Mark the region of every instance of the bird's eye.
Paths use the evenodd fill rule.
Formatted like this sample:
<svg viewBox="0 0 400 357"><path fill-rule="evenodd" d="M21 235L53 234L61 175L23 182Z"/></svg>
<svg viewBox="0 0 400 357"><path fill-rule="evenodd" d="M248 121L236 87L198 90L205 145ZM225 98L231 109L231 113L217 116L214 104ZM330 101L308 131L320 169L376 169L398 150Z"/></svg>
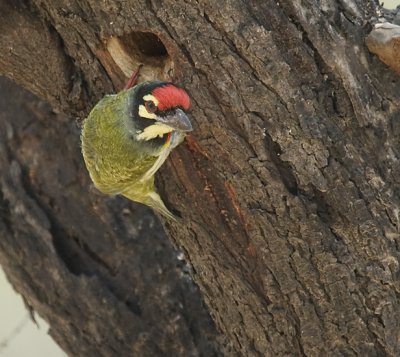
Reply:
<svg viewBox="0 0 400 357"><path fill-rule="evenodd" d="M157 111L157 107L153 101L145 101L144 104L146 109L148 113L155 113Z"/></svg>

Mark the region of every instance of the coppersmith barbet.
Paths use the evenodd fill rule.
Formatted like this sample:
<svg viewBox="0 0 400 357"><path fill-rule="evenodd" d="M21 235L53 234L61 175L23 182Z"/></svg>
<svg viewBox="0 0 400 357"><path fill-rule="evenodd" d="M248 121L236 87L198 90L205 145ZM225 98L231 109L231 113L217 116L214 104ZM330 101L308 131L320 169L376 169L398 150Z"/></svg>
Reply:
<svg viewBox="0 0 400 357"><path fill-rule="evenodd" d="M154 175L164 162L172 150L184 140L185 133L192 130L192 126L185 112L189 109L190 101L186 91L169 82L153 81L139 84L130 88L128 83L126 89L115 95L107 95L95 106L83 123L81 137L83 157L91 178L97 189L106 194L113 195L120 194L132 200L149 206L166 217L174 219L173 214L167 209L155 188L154 181Z"/></svg>

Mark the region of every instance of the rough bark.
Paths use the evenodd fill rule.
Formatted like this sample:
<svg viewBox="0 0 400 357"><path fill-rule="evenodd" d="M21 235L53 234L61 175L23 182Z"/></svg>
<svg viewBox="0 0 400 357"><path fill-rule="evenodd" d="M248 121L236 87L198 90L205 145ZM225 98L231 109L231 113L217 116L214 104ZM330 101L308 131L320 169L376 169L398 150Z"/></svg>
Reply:
<svg viewBox="0 0 400 357"><path fill-rule="evenodd" d="M213 318L235 352L244 356L320 355L399 355L400 288L399 281L399 135L399 78L367 50L363 40L371 29L370 20L375 14L375 3L358 0L338 1L200 1L67 1L29 0L27 4L5 5L11 28L0 24L1 40L26 45L25 21L35 27L29 34L30 50L1 51L0 70L68 114L82 117L103 94L119 88L127 75L139 63L144 63L142 79L171 76L189 91L193 104L191 115L197 130L173 154L161 171L159 185L163 198L183 218L179 223L163 222L168 235L185 254ZM65 276L80 276L87 292L109 286L110 282L100 278L102 269L125 268L118 251L113 255L103 246L129 244L131 232L120 229L117 211L126 201L100 197L85 201L76 218L76 232L84 228L100 206L107 204L116 214L97 213L101 231L118 229L113 235L103 234L94 241L91 232L80 231L79 240L63 228L44 229L45 217L34 212L29 222L55 249L48 259L66 262ZM4 224L19 213L17 202L3 184ZM76 266L69 261L86 250L95 250L94 273L87 274L83 258ZM47 160L57 170L80 159L77 145L76 156L72 161L58 160L62 154L52 153ZM79 198L88 188L87 174L80 168L76 191ZM10 177L17 193L22 170L15 163L10 165ZM47 213L58 220L57 205L48 204ZM65 132L53 126L52 136L57 140L64 138ZM83 329L89 338L97 337L97 326ZM68 289L68 277L57 282L57 289ZM90 314L91 306L82 301L82 316ZM43 72L43 59L48 57L51 70ZM31 188L35 175L24 175ZM68 181L59 185L58 191L68 187ZM116 314L106 309L108 321ZM29 280L29 272L25 272L20 281ZM115 338L123 344L126 334ZM73 337L83 331L70 331ZM21 71L29 65L33 70Z"/></svg>
<svg viewBox="0 0 400 357"><path fill-rule="evenodd" d="M54 114L46 104L0 76L0 165L1 169L0 186L0 262L16 290L21 293L27 304L50 323L50 335L70 356L133 356L175 356L219 355L216 330L202 304L200 295L189 276L188 267L182 258L177 255L163 233L162 228L150 210L122 199L104 198L92 189L81 158L79 144L79 129L76 122L64 116Z"/></svg>

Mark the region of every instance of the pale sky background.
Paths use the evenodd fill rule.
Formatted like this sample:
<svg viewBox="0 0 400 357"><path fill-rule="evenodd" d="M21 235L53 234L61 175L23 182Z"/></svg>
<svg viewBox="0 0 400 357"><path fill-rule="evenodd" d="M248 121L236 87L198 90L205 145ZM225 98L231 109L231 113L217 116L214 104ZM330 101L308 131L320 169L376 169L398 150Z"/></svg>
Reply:
<svg viewBox="0 0 400 357"><path fill-rule="evenodd" d="M54 342L47 334L48 326L43 320L37 317L40 328L37 327L30 319L20 296L16 294L6 279L2 270L0 268L0 357L66 357L66 355ZM394 8L400 4L400 0L388 0L384 2L384 7L389 9Z"/></svg>
<svg viewBox="0 0 400 357"><path fill-rule="evenodd" d="M39 329L31 320L20 296L16 294L6 278L2 269L0 269L0 357L66 357L66 355L51 338L47 333L48 325L36 315L36 319L40 327Z"/></svg>
<svg viewBox="0 0 400 357"><path fill-rule="evenodd" d="M397 5L400 5L400 1L398 0L386 0L388 1L383 1L384 5L384 7L389 9L393 9L397 7Z"/></svg>

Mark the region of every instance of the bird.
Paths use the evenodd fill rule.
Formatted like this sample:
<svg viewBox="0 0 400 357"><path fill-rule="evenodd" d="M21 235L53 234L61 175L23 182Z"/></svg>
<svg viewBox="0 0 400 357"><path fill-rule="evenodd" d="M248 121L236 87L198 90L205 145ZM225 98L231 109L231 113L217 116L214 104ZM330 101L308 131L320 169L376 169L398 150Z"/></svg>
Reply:
<svg viewBox="0 0 400 357"><path fill-rule="evenodd" d="M166 160L173 149L183 141L187 132L194 130L186 112L190 109L190 97L184 89L172 83L158 80L136 84L139 68L131 77L123 90L116 94L107 95L96 104L82 124L81 137L81 148L85 164L95 187L101 192L108 195L121 195L133 201L147 205L165 217L176 221L176 216L168 210L155 187L155 174Z"/></svg>

